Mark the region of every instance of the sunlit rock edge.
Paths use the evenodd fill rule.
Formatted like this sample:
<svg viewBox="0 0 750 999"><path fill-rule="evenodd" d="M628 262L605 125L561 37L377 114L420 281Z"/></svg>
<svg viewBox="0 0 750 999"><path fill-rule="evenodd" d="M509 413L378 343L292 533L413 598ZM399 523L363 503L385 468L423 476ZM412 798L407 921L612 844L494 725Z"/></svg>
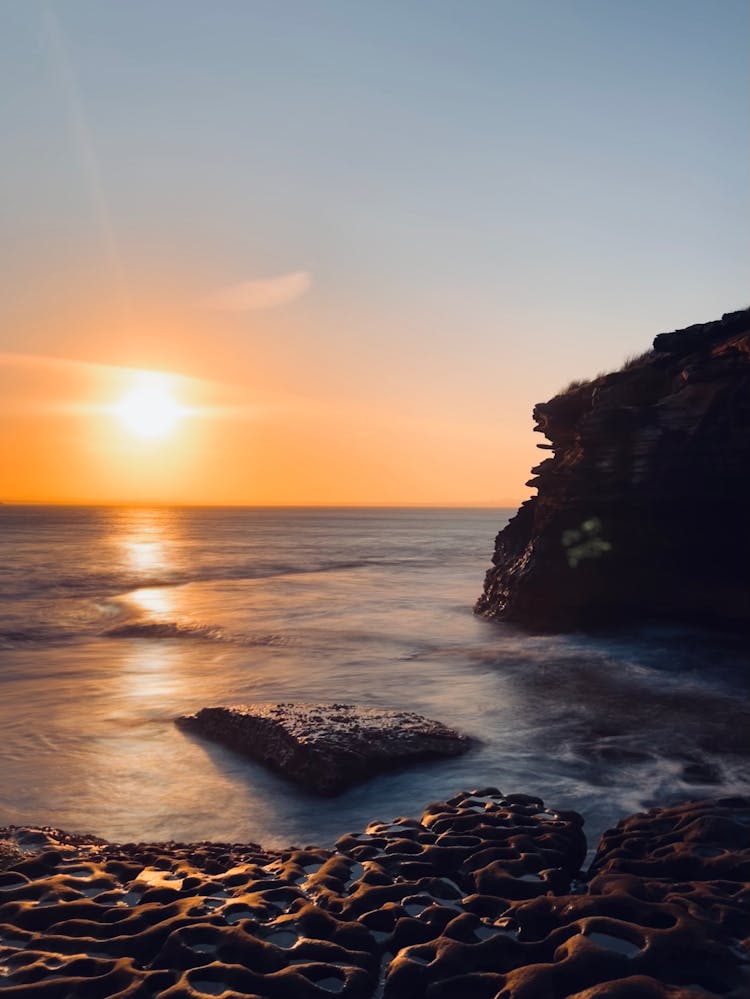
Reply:
<svg viewBox="0 0 750 999"><path fill-rule="evenodd" d="M374 820L364 831L341 836L332 850L312 846L269 851L254 844L114 844L49 828L0 828L0 840L13 844L0 877L0 988L7 997L77 996L194 999L208 995L316 999L333 993L354 999L381 996L393 999L564 999L627 999L741 999L750 993L750 798L729 798L675 805L632 816L604 834L589 870L580 872L587 846L580 815L548 808L534 797L485 787L427 806L419 819Z"/></svg>

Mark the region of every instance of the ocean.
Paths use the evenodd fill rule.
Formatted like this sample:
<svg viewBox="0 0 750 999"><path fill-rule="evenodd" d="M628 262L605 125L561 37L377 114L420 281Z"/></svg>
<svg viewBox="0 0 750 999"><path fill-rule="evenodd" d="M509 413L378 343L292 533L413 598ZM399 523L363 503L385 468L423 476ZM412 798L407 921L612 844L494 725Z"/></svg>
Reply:
<svg viewBox="0 0 750 999"><path fill-rule="evenodd" d="M513 511L493 509L252 509L27 507L0 505L0 824L46 824L116 840L190 840L255 841L269 847L313 843L324 845L374 819L417 814L424 804L476 786L540 795L551 806L584 813L590 842L620 817L657 803L750 791L750 684L746 639L677 627L647 627L587 635L533 635L473 615L495 536ZM476 737L477 745L468 755L380 776L335 799L317 799L230 750L201 741L174 726L175 717L207 705L276 700L336 701L422 712Z"/></svg>

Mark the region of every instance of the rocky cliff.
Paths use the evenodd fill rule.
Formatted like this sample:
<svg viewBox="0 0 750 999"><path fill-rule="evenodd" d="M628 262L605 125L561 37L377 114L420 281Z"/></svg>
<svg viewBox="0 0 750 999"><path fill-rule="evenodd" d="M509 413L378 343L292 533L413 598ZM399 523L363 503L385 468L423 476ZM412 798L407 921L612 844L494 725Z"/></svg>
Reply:
<svg viewBox="0 0 750 999"><path fill-rule="evenodd" d="M535 429L550 442L538 445L552 453L532 470L537 495L526 501L496 539L494 556L476 612L535 628L561 630L643 618L677 619L704 624L750 627L750 313L750 309L723 315L723 319L656 336L652 349L617 371L571 387L534 409Z"/></svg>

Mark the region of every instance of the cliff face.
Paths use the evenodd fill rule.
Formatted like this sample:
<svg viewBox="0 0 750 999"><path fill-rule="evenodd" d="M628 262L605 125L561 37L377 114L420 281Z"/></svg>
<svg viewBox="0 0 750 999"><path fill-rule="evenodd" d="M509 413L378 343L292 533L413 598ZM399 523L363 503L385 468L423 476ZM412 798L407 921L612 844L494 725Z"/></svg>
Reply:
<svg viewBox="0 0 750 999"><path fill-rule="evenodd" d="M750 627L750 309L724 315L721 320L657 336L651 351L615 372L572 387L534 409L535 429L545 435L550 456L531 471L537 492L496 537L495 551L476 612L535 628L561 630L640 618L679 619L704 624Z"/></svg>

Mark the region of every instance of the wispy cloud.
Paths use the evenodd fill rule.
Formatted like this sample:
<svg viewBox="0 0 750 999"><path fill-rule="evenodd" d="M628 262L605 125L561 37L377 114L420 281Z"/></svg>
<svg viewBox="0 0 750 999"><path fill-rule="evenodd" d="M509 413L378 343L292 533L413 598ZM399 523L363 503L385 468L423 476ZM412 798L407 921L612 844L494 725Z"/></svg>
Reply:
<svg viewBox="0 0 750 999"><path fill-rule="evenodd" d="M203 306L213 310L227 312L243 312L270 309L295 301L307 292L312 284L311 275L305 271L297 271L277 276L263 279L244 281L221 290L203 299Z"/></svg>

